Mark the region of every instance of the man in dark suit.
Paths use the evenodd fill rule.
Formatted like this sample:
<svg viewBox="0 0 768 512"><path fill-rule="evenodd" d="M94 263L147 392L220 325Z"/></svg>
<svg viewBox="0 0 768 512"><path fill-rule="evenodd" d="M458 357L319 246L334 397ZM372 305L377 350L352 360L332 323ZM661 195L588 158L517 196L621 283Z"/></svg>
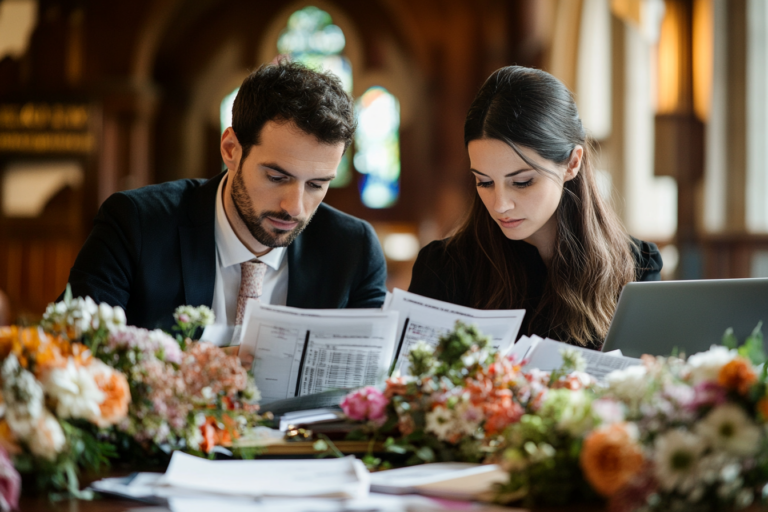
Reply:
<svg viewBox="0 0 768 512"><path fill-rule="evenodd" d="M386 266L381 248L371 225L321 203L355 129L353 102L333 75L315 72L293 62L259 68L245 79L234 102L232 126L222 134L220 148L227 171L210 180L180 180L114 194L102 204L91 233L72 267L69 280L74 296L90 296L96 301L124 307L129 324L150 328L171 328L175 308L183 304L211 306L220 325L235 325L250 270L244 265L258 265L260 301L304 308L357 308L380 307L385 297Z"/></svg>

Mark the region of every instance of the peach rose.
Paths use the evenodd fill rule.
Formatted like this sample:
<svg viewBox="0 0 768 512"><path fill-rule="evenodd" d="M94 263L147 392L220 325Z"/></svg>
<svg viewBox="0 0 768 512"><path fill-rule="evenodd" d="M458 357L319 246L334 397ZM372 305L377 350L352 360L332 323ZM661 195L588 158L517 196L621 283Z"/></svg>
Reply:
<svg viewBox="0 0 768 512"><path fill-rule="evenodd" d="M120 372L115 370L98 360L93 360L89 366L98 387L106 398L99 404L100 414L100 418L95 422L101 429L118 423L124 419L128 413L128 408L131 401L131 396L128 382L125 376Z"/></svg>
<svg viewBox="0 0 768 512"><path fill-rule="evenodd" d="M597 492L607 497L614 494L628 484L632 478L641 471L644 460L643 454L635 438L631 433L626 423L616 423L595 430L585 439L580 457L580 464L587 480Z"/></svg>

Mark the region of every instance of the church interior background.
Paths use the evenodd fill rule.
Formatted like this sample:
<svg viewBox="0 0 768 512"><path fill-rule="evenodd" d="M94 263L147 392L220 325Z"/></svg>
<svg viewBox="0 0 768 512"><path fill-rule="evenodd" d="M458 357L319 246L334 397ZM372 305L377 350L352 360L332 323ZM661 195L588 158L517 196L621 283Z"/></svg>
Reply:
<svg viewBox="0 0 768 512"><path fill-rule="evenodd" d="M250 71L282 55L335 72L356 101L359 130L325 202L373 223L387 256L390 287L407 288L414 259L420 247L452 232L474 191L463 141L463 121L473 96L488 75L501 66L516 64L541 68L559 77L574 93L582 118L599 154L598 175L602 193L611 200L632 235L657 243L664 254L664 279L768 277L768 2L759 0L312 0L0 0L0 287L11 313L2 322L34 322L65 287L68 273L101 202L113 192L174 179L211 177L222 171L218 143L239 84Z"/></svg>

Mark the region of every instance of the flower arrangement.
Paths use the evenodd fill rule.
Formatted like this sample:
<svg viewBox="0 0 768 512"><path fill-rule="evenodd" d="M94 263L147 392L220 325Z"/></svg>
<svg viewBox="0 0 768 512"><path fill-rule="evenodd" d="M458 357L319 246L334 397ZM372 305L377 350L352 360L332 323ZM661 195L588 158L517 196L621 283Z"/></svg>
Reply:
<svg viewBox="0 0 768 512"><path fill-rule="evenodd" d="M599 392L605 398L622 404L625 418L611 425L588 433L580 460L586 479L609 501L612 511L649 510L740 508L748 506L758 497L765 497L768 486L768 440L765 435L768 416L768 393L765 367L758 369L765 362L760 325L739 349L732 333L727 333L722 346L714 346L708 351L688 357L643 357L643 365L609 374L606 387ZM604 478L611 471L613 478Z"/></svg>
<svg viewBox="0 0 768 512"><path fill-rule="evenodd" d="M527 404L540 402L542 391L551 383L541 378L544 374L523 372L520 363L499 354L488 348L489 339L478 332L476 328L458 322L455 331L441 338L435 349L422 342L415 345L409 353L410 376L395 376L389 379L383 392L372 388L350 393L342 403L342 409L349 419L367 422L352 436L385 435L387 451L408 455L407 464L452 460L476 462L486 460L499 451L506 428L519 422L525 413ZM584 375L570 376L553 376L552 386L567 386Z"/></svg>
<svg viewBox="0 0 768 512"><path fill-rule="evenodd" d="M79 491L77 477L80 470L101 471L117 456L123 461L146 460L146 455L167 458L172 450L180 449L200 455L209 454L220 446L231 446L244 430L261 422L257 403L259 395L252 378L240 364L239 359L208 343L195 343L188 337L200 328L213 322L213 313L206 307L180 306L175 315L179 335L175 338L164 332L128 326L123 309L93 302L90 298L73 298L68 289L64 301L49 305L39 327L0 327L0 382L2 394L0 413L0 489L3 482L4 463L11 460L20 472L35 475L40 489L64 491L85 499L87 494ZM11 508L19 493L17 486L15 493L2 493Z"/></svg>
<svg viewBox="0 0 768 512"><path fill-rule="evenodd" d="M509 481L495 489L495 501L521 502L528 506L561 505L606 500L611 511L658 510L706 510L744 507L768 493L768 370L758 368L765 360L759 326L740 348L732 335L727 334L723 345L689 357L643 357L642 364L612 373L599 383L583 372L585 362L576 351L562 350L564 365L559 371L523 370L524 362L500 356L487 348L487 339L473 328L458 323L455 331L442 338L435 350L423 343L414 347L409 356L411 377L390 377L383 392L370 387L347 395L341 407L349 419L361 422L355 437L384 438L387 451L408 455L407 464L447 460L496 462L509 472ZM381 462L369 455L368 462Z"/></svg>

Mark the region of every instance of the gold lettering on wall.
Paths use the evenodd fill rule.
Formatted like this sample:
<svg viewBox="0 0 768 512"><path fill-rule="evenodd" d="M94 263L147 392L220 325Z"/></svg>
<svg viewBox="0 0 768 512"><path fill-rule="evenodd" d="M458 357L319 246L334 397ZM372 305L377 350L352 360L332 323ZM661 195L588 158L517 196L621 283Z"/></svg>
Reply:
<svg viewBox="0 0 768 512"><path fill-rule="evenodd" d="M0 152L57 153L81 153L93 151L96 138L88 131L90 118L89 106L80 104L44 103L29 102L25 104L0 104Z"/></svg>
<svg viewBox="0 0 768 512"><path fill-rule="evenodd" d="M94 146L94 137L90 134L46 132L29 133L17 132L0 132L0 152L28 152L39 153L62 152L90 152Z"/></svg>

